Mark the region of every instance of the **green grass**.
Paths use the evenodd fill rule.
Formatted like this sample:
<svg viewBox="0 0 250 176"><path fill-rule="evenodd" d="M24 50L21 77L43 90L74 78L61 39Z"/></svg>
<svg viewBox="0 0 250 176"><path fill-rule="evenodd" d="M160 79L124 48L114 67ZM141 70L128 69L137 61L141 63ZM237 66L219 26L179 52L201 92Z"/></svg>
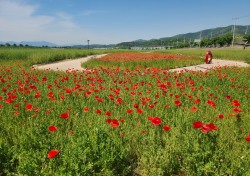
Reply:
<svg viewBox="0 0 250 176"><path fill-rule="evenodd" d="M88 55L101 54L109 52L118 52L115 50L90 50L78 49L48 48L0 48L0 59L1 63L13 64L18 62L19 64L29 66L37 64L44 64L63 60L68 59L73 59L82 57L86 57Z"/></svg>

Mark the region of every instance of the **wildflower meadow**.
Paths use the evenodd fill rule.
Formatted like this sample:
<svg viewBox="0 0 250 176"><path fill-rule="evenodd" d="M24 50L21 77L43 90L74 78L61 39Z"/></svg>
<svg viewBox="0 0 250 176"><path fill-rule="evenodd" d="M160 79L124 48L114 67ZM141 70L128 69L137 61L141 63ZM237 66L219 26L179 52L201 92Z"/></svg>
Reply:
<svg viewBox="0 0 250 176"><path fill-rule="evenodd" d="M1 58L0 71L0 175L123 175L156 175L226 175L250 175L250 107L250 68L226 67L221 67L204 72L199 71L177 72L172 72L168 69L181 66L198 64L204 62L204 58L187 55L164 53L116 52L98 60L92 60L82 64L88 68L84 71L67 71L39 70L31 66L44 61L40 54L36 55L37 60L33 59L27 60L30 55L20 58L11 58L11 53L25 53L26 51L13 51L9 50L9 60ZM50 57L58 57L55 53L51 53ZM76 50L78 54L86 51ZM7 51L3 52L2 57L6 56Z"/></svg>

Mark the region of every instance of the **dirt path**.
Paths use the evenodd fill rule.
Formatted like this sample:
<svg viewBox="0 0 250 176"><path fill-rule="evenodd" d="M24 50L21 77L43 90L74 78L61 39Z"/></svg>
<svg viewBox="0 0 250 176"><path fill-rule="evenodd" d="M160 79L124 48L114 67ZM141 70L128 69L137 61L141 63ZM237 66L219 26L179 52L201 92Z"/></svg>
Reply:
<svg viewBox="0 0 250 176"><path fill-rule="evenodd" d="M222 60L218 59L213 59L211 64L203 64L192 66L185 67L174 69L169 70L172 71L186 71L190 70L195 71L206 71L213 68L217 67L230 66L246 67L250 66L249 64L239 61Z"/></svg>
<svg viewBox="0 0 250 176"><path fill-rule="evenodd" d="M85 69L81 67L81 63L85 62L91 59L103 57L104 56L108 54L102 54L100 55L93 55L81 58L76 59L66 60L49 64L42 65L38 65L34 66L35 68L40 69L47 70L64 71L70 71L74 70L79 71L85 70Z"/></svg>
<svg viewBox="0 0 250 176"><path fill-rule="evenodd" d="M74 71L72 70L80 71L85 70L85 69L81 67L81 63L84 62L88 61L89 59L98 58L105 56L107 54L103 54L99 55L95 55L89 56L83 58L68 60L66 60L54 63L44 65L40 65L34 66L38 69L48 70L63 71ZM170 69L170 71L185 71L189 70L196 71L205 71L211 69L215 67L224 66L232 66L247 67L250 65L249 64L239 61L231 61L227 60L213 59L211 64L203 64L192 66L185 67L174 69Z"/></svg>

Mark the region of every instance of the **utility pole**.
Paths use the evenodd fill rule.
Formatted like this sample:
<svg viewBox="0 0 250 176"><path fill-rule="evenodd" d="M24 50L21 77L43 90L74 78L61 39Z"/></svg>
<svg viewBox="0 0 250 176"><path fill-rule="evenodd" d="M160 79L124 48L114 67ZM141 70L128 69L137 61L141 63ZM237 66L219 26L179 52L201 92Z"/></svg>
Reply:
<svg viewBox="0 0 250 176"><path fill-rule="evenodd" d="M232 47L234 43L235 33L236 20L240 19L238 18L234 18L231 20L234 20L233 30L233 34L232 45Z"/></svg>
<svg viewBox="0 0 250 176"><path fill-rule="evenodd" d="M199 48L201 47L201 42L202 30L200 33L200 37Z"/></svg>
<svg viewBox="0 0 250 176"><path fill-rule="evenodd" d="M89 41L91 40L87 40L88 46L88 50L89 48Z"/></svg>
<svg viewBox="0 0 250 176"><path fill-rule="evenodd" d="M247 28L245 32L245 36L247 34L248 30L249 25L248 27L247 25Z"/></svg>

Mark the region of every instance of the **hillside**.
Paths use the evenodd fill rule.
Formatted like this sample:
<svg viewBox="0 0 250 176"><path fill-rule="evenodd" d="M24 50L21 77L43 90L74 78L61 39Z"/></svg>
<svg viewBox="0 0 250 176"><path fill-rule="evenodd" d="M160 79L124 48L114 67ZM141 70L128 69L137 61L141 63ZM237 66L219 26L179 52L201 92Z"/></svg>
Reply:
<svg viewBox="0 0 250 176"><path fill-rule="evenodd" d="M200 37L204 39L204 38L209 39L219 37L229 33L232 33L233 25L229 25L231 26L223 27L213 28L200 31L191 33L181 34L176 35L171 37L166 37L158 39L146 40L142 40L142 39L129 42L124 42L117 44L117 46L122 48L122 47L126 48L127 47L135 47L139 46L142 47L161 46L172 45L185 42L187 43L196 39L200 39ZM247 33L248 34L250 33L250 29L248 29L248 26L244 26L236 25L235 28L235 34L238 35L243 35Z"/></svg>

